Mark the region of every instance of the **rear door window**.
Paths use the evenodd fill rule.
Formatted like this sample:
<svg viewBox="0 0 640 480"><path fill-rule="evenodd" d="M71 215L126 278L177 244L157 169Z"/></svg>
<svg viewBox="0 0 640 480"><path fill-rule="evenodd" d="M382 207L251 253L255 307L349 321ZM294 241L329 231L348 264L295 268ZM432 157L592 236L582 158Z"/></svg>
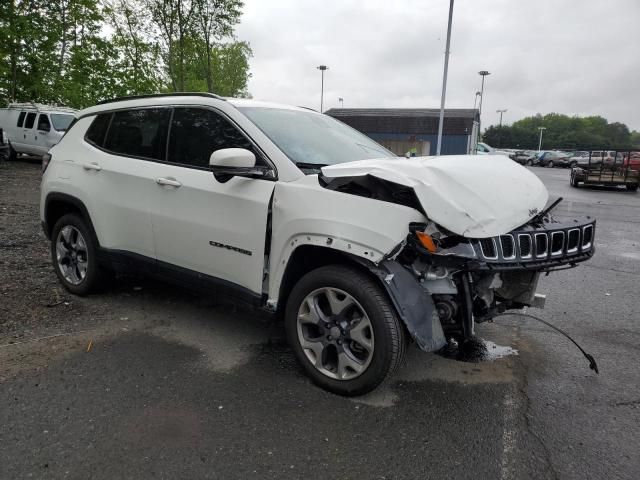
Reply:
<svg viewBox="0 0 640 480"><path fill-rule="evenodd" d="M37 126L37 130L42 131L50 131L51 127L50 123L49 118L46 114L40 114L38 120Z"/></svg>
<svg viewBox="0 0 640 480"><path fill-rule="evenodd" d="M171 112L171 108L150 108L115 112L108 130L104 148L114 153L128 156L158 160L163 160L165 156L167 133Z"/></svg>
<svg viewBox="0 0 640 480"><path fill-rule="evenodd" d="M227 119L214 111L202 108L185 108L175 108L171 126L167 161L183 165L205 169L209 169L209 161L211 154L218 150L228 148L242 148L251 151L256 157L258 164L260 156L246 136Z"/></svg>
<svg viewBox="0 0 640 480"><path fill-rule="evenodd" d="M17 127L21 128L23 127L24 119L26 115L26 112L23 111L19 113L19 114L17 122Z"/></svg>
<svg viewBox="0 0 640 480"><path fill-rule="evenodd" d="M85 140L94 145L101 147L103 146L107 131L112 116L111 112L106 114L100 114L95 117L88 130L85 136Z"/></svg>
<svg viewBox="0 0 640 480"><path fill-rule="evenodd" d="M36 117L37 114L35 112L31 112L27 114L26 119L24 124L24 128L29 129L31 129L34 125Z"/></svg>

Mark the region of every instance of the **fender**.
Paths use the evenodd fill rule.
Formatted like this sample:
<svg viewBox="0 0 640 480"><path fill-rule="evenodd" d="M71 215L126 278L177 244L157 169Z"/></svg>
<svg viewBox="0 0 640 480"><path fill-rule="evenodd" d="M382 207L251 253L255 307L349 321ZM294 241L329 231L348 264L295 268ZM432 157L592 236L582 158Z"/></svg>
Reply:
<svg viewBox="0 0 640 480"><path fill-rule="evenodd" d="M99 242L89 213L84 203L78 198L65 193L55 192L50 192L46 197L44 205L44 209L42 223L43 231L49 241L54 222L50 222L49 220L54 212L51 210L58 208L57 205L62 206L64 213L67 209L63 207L69 205L78 210L83 218L87 223L99 246Z"/></svg>

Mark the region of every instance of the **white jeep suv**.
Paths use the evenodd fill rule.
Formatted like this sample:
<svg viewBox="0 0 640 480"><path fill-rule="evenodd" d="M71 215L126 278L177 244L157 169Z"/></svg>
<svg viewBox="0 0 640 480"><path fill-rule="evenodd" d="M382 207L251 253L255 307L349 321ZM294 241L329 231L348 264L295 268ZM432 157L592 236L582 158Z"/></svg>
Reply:
<svg viewBox="0 0 640 480"><path fill-rule="evenodd" d="M502 155L487 156L480 162L471 156L398 158L374 141L332 118L307 109L246 100L224 99L207 93L144 96L111 101L80 111L73 126L45 158L41 198L41 217L58 278L69 291L80 296L93 291L107 272L141 272L266 310L284 319L288 341L304 369L317 384L336 393L353 396L373 390L401 364L409 340L425 351L439 351L450 338L463 342L473 338L474 322L486 321L508 309L541 304L535 290L540 273L577 264L593 255L594 221L588 218L561 224L544 211L549 195L536 175Z"/></svg>

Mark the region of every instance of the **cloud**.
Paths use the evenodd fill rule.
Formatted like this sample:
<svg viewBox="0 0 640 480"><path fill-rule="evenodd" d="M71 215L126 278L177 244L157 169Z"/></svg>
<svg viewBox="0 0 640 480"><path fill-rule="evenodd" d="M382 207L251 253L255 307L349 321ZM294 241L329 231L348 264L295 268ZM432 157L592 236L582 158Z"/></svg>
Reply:
<svg viewBox="0 0 640 480"><path fill-rule="evenodd" d="M585 115L602 115L610 121L620 121L640 131L639 87L640 3L636 0L615 0L608 2L556 0L457 0L455 4L446 107L470 108L480 84L479 70L488 70L483 107L483 125L497 124L496 108L508 108L503 120L508 123L528 115L552 112ZM238 38L250 42L254 51L251 68L253 74L249 88L255 98L319 108L320 73L315 66L322 64L330 66L325 77L325 109L337 105L340 96L348 107L439 107L448 7L447 0L323 0L245 0L244 17L237 31Z"/></svg>

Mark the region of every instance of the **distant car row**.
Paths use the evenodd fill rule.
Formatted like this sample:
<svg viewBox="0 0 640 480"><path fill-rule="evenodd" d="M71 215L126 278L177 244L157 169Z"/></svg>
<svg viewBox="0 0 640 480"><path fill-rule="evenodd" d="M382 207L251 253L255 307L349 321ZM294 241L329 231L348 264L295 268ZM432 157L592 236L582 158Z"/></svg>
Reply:
<svg viewBox="0 0 640 480"><path fill-rule="evenodd" d="M563 167L572 168L577 166L596 165L601 164L607 166L622 165L629 161L634 162L636 153L628 153L602 150L594 151L575 151L571 152L550 150L535 151L529 150L514 151L509 156L515 161L523 165L549 167Z"/></svg>

